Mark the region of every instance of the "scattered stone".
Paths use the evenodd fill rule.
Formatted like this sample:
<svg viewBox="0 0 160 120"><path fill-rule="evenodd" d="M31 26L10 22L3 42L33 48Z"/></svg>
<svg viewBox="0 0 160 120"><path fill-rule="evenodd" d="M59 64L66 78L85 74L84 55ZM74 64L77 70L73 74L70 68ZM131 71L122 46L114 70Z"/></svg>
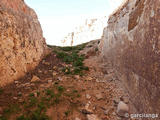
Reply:
<svg viewBox="0 0 160 120"><path fill-rule="evenodd" d="M123 97L121 97L121 99L124 103L128 104L129 102L129 97L125 96Z"/></svg>
<svg viewBox="0 0 160 120"><path fill-rule="evenodd" d="M22 88L23 86L22 85L24 84L19 84L21 85L16 85L17 88Z"/></svg>
<svg viewBox="0 0 160 120"><path fill-rule="evenodd" d="M62 78L60 77L58 77L57 80L62 81Z"/></svg>
<svg viewBox="0 0 160 120"><path fill-rule="evenodd" d="M98 100L102 99L103 98L102 93L98 93L95 95Z"/></svg>
<svg viewBox="0 0 160 120"><path fill-rule="evenodd" d="M112 115L115 116L116 116L116 112L113 112Z"/></svg>
<svg viewBox="0 0 160 120"><path fill-rule="evenodd" d="M40 70L38 70L38 73L42 73L42 71Z"/></svg>
<svg viewBox="0 0 160 120"><path fill-rule="evenodd" d="M29 87L31 84L29 83L26 83L22 85Z"/></svg>
<svg viewBox="0 0 160 120"><path fill-rule="evenodd" d="M22 84L18 86L20 88L25 86L25 84Z"/></svg>
<svg viewBox="0 0 160 120"><path fill-rule="evenodd" d="M65 91L69 92L71 90L68 89Z"/></svg>
<svg viewBox="0 0 160 120"><path fill-rule="evenodd" d="M45 65L50 65L50 63L49 62L45 62Z"/></svg>
<svg viewBox="0 0 160 120"><path fill-rule="evenodd" d="M96 79L96 82L101 83L105 83L106 81L107 80L102 80Z"/></svg>
<svg viewBox="0 0 160 120"><path fill-rule="evenodd" d="M126 104L122 101L120 101L117 108L117 114L122 117L125 117L125 114L129 112L129 108L127 104Z"/></svg>
<svg viewBox="0 0 160 120"><path fill-rule="evenodd" d="M114 74L110 73L112 74L108 74L104 76L104 80L108 81L112 81L113 79Z"/></svg>
<svg viewBox="0 0 160 120"><path fill-rule="evenodd" d="M52 80L48 80L48 83L52 83Z"/></svg>
<svg viewBox="0 0 160 120"><path fill-rule="evenodd" d="M35 84L33 83L31 83L30 86L35 86Z"/></svg>
<svg viewBox="0 0 160 120"><path fill-rule="evenodd" d="M34 94L34 97L38 97L38 95L36 91Z"/></svg>
<svg viewBox="0 0 160 120"><path fill-rule="evenodd" d="M20 92L18 92L18 96L22 96L22 93Z"/></svg>
<svg viewBox="0 0 160 120"><path fill-rule="evenodd" d="M86 98L89 99L92 97L88 94L86 94Z"/></svg>
<svg viewBox="0 0 160 120"><path fill-rule="evenodd" d="M14 81L15 84L18 84L20 82L18 81Z"/></svg>
<svg viewBox="0 0 160 120"><path fill-rule="evenodd" d="M103 110L106 110L105 106L101 106L99 107Z"/></svg>
<svg viewBox="0 0 160 120"><path fill-rule="evenodd" d="M82 120L80 118L76 117L75 120Z"/></svg>
<svg viewBox="0 0 160 120"><path fill-rule="evenodd" d="M31 89L31 87L25 87L26 90Z"/></svg>
<svg viewBox="0 0 160 120"><path fill-rule="evenodd" d="M34 75L31 80L31 82L35 82L40 81L40 78Z"/></svg>
<svg viewBox="0 0 160 120"><path fill-rule="evenodd" d="M76 80L77 79L80 79L80 76L79 75L75 75Z"/></svg>
<svg viewBox="0 0 160 120"><path fill-rule="evenodd" d="M109 74L114 72L114 70L112 69L108 69L107 72Z"/></svg>
<svg viewBox="0 0 160 120"><path fill-rule="evenodd" d="M21 86L19 84L15 84L17 88L18 87Z"/></svg>
<svg viewBox="0 0 160 120"><path fill-rule="evenodd" d="M117 117L117 120L122 120L122 118L121 117Z"/></svg>
<svg viewBox="0 0 160 120"><path fill-rule="evenodd" d="M93 110L96 110L96 106L95 107L94 105Z"/></svg>
<svg viewBox="0 0 160 120"><path fill-rule="evenodd" d="M96 79L96 82L100 82L100 80L98 79Z"/></svg>
<svg viewBox="0 0 160 120"><path fill-rule="evenodd" d="M89 111L91 111L89 109L89 105L91 104L87 103L85 106L85 109Z"/></svg>
<svg viewBox="0 0 160 120"><path fill-rule="evenodd" d="M15 100L19 99L17 97L13 97L14 101Z"/></svg>
<svg viewBox="0 0 160 120"><path fill-rule="evenodd" d="M107 110L105 110L104 113L106 115L108 115L109 111L109 109Z"/></svg>
<svg viewBox="0 0 160 120"><path fill-rule="evenodd" d="M44 59L42 62L42 63L46 65L50 65L50 63L45 61Z"/></svg>
<svg viewBox="0 0 160 120"><path fill-rule="evenodd" d="M43 65L45 62L45 60L42 60Z"/></svg>
<svg viewBox="0 0 160 120"><path fill-rule="evenodd" d="M41 86L40 84L40 88L44 88L46 87L42 84Z"/></svg>
<svg viewBox="0 0 160 120"><path fill-rule="evenodd" d="M91 77L86 77L86 80L90 81L94 78Z"/></svg>
<svg viewBox="0 0 160 120"><path fill-rule="evenodd" d="M48 88L53 84L44 83L46 84L41 84L40 87L43 88Z"/></svg>
<svg viewBox="0 0 160 120"><path fill-rule="evenodd" d="M119 105L117 104L121 101L120 100L119 98L115 98L113 101L114 104L117 105Z"/></svg>
<svg viewBox="0 0 160 120"><path fill-rule="evenodd" d="M96 115L92 114L91 115L87 115L87 119L90 120L100 120Z"/></svg>
<svg viewBox="0 0 160 120"><path fill-rule="evenodd" d="M48 71L46 70L45 69L44 74L48 74Z"/></svg>
<svg viewBox="0 0 160 120"><path fill-rule="evenodd" d="M57 72L53 72L53 76L56 76L58 73Z"/></svg>
<svg viewBox="0 0 160 120"><path fill-rule="evenodd" d="M94 114L92 112L85 109L82 109L81 113L82 112L84 114Z"/></svg>
<svg viewBox="0 0 160 120"><path fill-rule="evenodd" d="M45 85L43 84L40 85L41 88L45 88Z"/></svg>
<svg viewBox="0 0 160 120"><path fill-rule="evenodd" d="M112 79L112 81L114 81L118 79L114 76Z"/></svg>
<svg viewBox="0 0 160 120"><path fill-rule="evenodd" d="M53 70L56 70L58 68L55 66L54 65Z"/></svg>
<svg viewBox="0 0 160 120"><path fill-rule="evenodd" d="M19 99L18 101L19 103L23 103L23 99Z"/></svg>

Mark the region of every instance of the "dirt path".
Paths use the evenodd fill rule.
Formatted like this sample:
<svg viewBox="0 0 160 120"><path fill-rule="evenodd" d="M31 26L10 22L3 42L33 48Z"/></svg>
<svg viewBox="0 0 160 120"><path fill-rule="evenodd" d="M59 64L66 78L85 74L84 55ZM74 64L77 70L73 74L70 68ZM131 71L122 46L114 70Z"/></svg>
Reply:
<svg viewBox="0 0 160 120"><path fill-rule="evenodd" d="M85 73L83 75L79 74L70 74L70 69L73 69L71 64L67 64L57 57L57 53L53 52L41 61L37 68L29 73L24 77L5 87L0 89L0 113L1 115L0 120L49 120L49 118L52 120L119 120L123 118L119 118L116 113L118 101L122 100L128 104L129 103L128 96L120 87L120 83L110 63L104 64L99 60L98 50L96 46L98 45L98 41L88 43L80 52L81 54L85 54L87 58L84 61L85 66L89 66L89 71L82 71Z"/></svg>

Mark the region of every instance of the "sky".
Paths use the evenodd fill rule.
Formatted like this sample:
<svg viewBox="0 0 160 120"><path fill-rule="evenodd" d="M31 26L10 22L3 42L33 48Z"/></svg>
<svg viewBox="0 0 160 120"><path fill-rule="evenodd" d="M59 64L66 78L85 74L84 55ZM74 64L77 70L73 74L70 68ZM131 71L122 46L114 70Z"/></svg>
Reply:
<svg viewBox="0 0 160 120"><path fill-rule="evenodd" d="M40 21L43 32L44 37L46 38L46 42L49 44L55 45L59 45L61 40L63 39L65 35L66 35L70 32L72 32L75 27L81 24L85 21L86 18L92 18L100 16L107 16L112 13L113 10L120 4L122 0L25 0L26 4L35 10L38 16L39 21Z"/></svg>

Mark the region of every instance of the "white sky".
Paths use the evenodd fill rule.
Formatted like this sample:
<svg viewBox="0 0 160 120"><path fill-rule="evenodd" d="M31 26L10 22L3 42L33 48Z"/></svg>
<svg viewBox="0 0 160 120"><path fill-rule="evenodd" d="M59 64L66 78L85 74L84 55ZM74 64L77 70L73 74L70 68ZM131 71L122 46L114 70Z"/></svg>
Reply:
<svg viewBox="0 0 160 120"><path fill-rule="evenodd" d="M25 1L29 6L35 10L38 15L38 17L42 27L44 36L46 38L46 42L49 44L55 45L59 45L59 42L63 39L65 35L72 31L75 27L81 25L79 24L83 23L86 18L100 16L107 16L112 13L112 11L120 5L123 0L78 0L80 1L72 0L25 0Z"/></svg>

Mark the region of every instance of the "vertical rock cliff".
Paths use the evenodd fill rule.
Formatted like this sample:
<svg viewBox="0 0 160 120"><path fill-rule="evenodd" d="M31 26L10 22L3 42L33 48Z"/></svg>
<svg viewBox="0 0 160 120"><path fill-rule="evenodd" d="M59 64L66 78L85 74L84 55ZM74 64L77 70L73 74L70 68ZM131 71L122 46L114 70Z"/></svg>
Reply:
<svg viewBox="0 0 160 120"><path fill-rule="evenodd" d="M35 12L24 3L24 0L0 0L0 86L4 85L11 82L16 79L22 76L27 72L32 69L37 65L44 53L46 49L45 39L43 37L41 27Z"/></svg>
<svg viewBox="0 0 160 120"><path fill-rule="evenodd" d="M125 4L112 15L110 17L108 23L108 27L104 29L102 40L100 44L101 54L105 60L111 60L114 66L120 73L120 77L124 84L127 89L128 89L131 96L131 99L134 104L139 112L146 113L160 113L160 86L159 88L160 82L160 0L128 0Z"/></svg>
<svg viewBox="0 0 160 120"><path fill-rule="evenodd" d="M105 15L104 17L100 17L87 19L86 20L82 25L76 27L74 31L70 33L66 36L65 36L64 40L62 40L63 45L66 46L71 46L80 44L91 41L92 40L100 39L103 32L104 27L108 26L107 25L107 22L106 22L108 18Z"/></svg>

